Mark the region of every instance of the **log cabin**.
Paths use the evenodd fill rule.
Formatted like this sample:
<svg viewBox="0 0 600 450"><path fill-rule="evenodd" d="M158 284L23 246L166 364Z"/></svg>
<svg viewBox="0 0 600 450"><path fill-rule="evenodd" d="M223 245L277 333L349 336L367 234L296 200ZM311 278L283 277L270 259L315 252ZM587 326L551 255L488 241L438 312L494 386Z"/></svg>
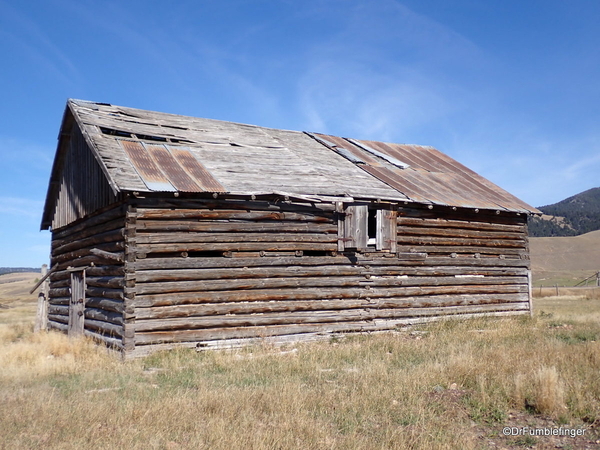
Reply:
<svg viewBox="0 0 600 450"><path fill-rule="evenodd" d="M527 225L528 217L540 212L433 147L394 144L175 115L72 99L66 104L40 228L52 230L48 316L49 328L92 337L130 357L179 346L194 347L235 346L266 339L278 342L323 338L334 333L390 330L403 325L446 317L501 316L531 314L531 282Z"/></svg>

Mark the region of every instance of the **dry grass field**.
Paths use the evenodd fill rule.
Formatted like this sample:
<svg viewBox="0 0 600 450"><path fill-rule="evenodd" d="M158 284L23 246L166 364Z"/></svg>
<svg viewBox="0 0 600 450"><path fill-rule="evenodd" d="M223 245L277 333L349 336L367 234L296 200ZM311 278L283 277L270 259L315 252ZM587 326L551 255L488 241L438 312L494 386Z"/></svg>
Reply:
<svg viewBox="0 0 600 450"><path fill-rule="evenodd" d="M583 297L547 297L535 299L535 317L440 322L389 333L342 337L323 342L280 347L260 346L232 351L174 351L126 362L107 350L86 340L75 341L57 333L32 333L35 296L0 297L0 400L0 449L50 448L55 449L105 448L110 449L393 449L600 448L600 292ZM584 436L503 436L503 427L528 427L580 429ZM30 287L37 276L21 282Z"/></svg>

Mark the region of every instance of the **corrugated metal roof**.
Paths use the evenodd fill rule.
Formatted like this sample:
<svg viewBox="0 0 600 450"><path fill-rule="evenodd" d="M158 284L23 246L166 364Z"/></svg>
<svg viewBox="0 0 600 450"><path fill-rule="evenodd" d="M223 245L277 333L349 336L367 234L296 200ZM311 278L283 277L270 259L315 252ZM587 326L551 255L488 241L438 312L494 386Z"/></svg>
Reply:
<svg viewBox="0 0 600 450"><path fill-rule="evenodd" d="M363 163L359 167L398 190L415 202L478 209L487 209L528 213L538 213L538 210L523 202L448 156L429 146L384 143L380 142L359 140L320 134L314 136L337 152L340 147Z"/></svg>
<svg viewBox="0 0 600 450"><path fill-rule="evenodd" d="M538 213L536 209L526 204L446 155L431 147L393 144L266 128L235 123L181 116L97 103L69 100L68 107L109 178L109 182L117 191L212 192L228 192L233 194L280 193L315 198L319 196L404 201L471 208Z"/></svg>

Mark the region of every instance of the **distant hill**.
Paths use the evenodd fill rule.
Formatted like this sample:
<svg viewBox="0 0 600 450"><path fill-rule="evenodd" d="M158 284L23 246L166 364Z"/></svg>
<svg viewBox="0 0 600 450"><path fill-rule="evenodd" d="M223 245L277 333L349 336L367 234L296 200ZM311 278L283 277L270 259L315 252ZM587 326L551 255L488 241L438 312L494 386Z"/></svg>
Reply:
<svg viewBox="0 0 600 450"><path fill-rule="evenodd" d="M583 235L572 237L535 237L530 239L531 266L535 286L544 285L548 286L556 284L563 286L572 286L600 271L600 229Z"/></svg>
<svg viewBox="0 0 600 450"><path fill-rule="evenodd" d="M41 268L27 268L21 267L17 268L11 267L0 267L0 275L8 274L12 273L33 272L40 272Z"/></svg>
<svg viewBox="0 0 600 450"><path fill-rule="evenodd" d="M545 214L541 218L537 217L532 218L529 224L529 232L532 237L575 236L591 232L591 231L600 230L600 187L588 190L554 204L540 207L537 208Z"/></svg>

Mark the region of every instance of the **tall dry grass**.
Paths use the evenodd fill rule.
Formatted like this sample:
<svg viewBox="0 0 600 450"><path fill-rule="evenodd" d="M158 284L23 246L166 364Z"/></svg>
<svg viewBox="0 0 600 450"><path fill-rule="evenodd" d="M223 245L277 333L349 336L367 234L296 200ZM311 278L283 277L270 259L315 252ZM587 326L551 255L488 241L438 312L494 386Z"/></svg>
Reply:
<svg viewBox="0 0 600 450"><path fill-rule="evenodd" d="M354 336L323 342L283 347L259 346L233 351L171 351L124 363L115 355L87 341L73 341L57 333L32 334L30 324L0 324L0 423L2 448L155 448L358 449L388 448L409 449L482 449L481 428L491 436L498 434L512 411L532 416L541 415L556 423L586 426L600 418L600 321L600 306L596 300L564 299L536 301L536 318L528 318L445 321L396 333Z"/></svg>

